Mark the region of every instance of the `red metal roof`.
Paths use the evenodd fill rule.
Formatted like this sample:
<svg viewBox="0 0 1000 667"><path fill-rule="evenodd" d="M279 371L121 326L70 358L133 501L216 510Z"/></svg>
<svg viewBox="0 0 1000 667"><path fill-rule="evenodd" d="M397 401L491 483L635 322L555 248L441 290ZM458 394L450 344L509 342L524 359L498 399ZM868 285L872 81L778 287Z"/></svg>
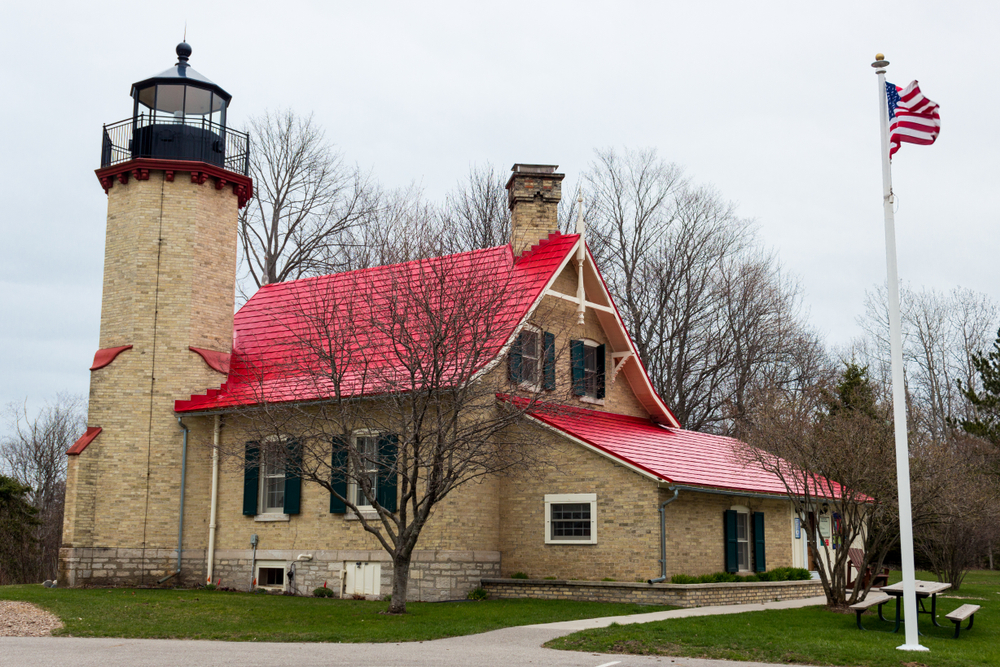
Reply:
<svg viewBox="0 0 1000 667"><path fill-rule="evenodd" d="M451 356L455 378L466 378L495 360L577 242L578 236L556 232L515 259L509 245L488 249L264 286L241 308L234 318L234 346L228 380L218 389L175 402L176 412L198 412L264 403L321 400L339 394L343 396L371 395L406 389L414 352L435 322L448 317L464 318L464 333L478 341L468 354ZM327 361L319 361L318 350L331 347ZM327 376L335 364L340 374L336 383ZM435 318L425 317L432 310Z"/></svg>
<svg viewBox="0 0 1000 667"><path fill-rule="evenodd" d="M565 406L539 408L529 413L533 418L653 477L669 483L727 490L780 495L786 495L785 486L778 477L755 464L742 462L736 452L747 445L733 438L666 427L643 418ZM500 396L501 400L517 401L521 399Z"/></svg>
<svg viewBox="0 0 1000 667"><path fill-rule="evenodd" d="M79 438L66 452L67 455L80 455L87 447L102 431L102 427L88 427L84 435Z"/></svg>

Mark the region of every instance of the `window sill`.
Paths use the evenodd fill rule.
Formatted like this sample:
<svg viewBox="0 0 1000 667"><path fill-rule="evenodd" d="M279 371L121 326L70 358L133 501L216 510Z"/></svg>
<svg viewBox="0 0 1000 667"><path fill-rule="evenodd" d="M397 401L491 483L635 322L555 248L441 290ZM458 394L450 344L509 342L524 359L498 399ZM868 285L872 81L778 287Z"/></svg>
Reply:
<svg viewBox="0 0 1000 667"><path fill-rule="evenodd" d="M542 393L544 390L541 385L525 381L518 382L518 388L525 391L529 391L535 393Z"/></svg>
<svg viewBox="0 0 1000 667"><path fill-rule="evenodd" d="M581 546L590 545L595 545L597 540L550 540L552 539L544 541L546 545L554 544L555 545L577 545Z"/></svg>
<svg viewBox="0 0 1000 667"><path fill-rule="evenodd" d="M378 511L374 509L361 509L358 514L348 509L344 516L345 520L352 521L356 521L362 518L369 520L378 519L379 517Z"/></svg>
<svg viewBox="0 0 1000 667"><path fill-rule="evenodd" d="M255 515L255 522L286 522L290 521L290 515L282 513L264 513Z"/></svg>
<svg viewBox="0 0 1000 667"><path fill-rule="evenodd" d="M586 403L597 405L605 405L605 399L600 398L596 398L588 396L578 396L578 398L581 402Z"/></svg>

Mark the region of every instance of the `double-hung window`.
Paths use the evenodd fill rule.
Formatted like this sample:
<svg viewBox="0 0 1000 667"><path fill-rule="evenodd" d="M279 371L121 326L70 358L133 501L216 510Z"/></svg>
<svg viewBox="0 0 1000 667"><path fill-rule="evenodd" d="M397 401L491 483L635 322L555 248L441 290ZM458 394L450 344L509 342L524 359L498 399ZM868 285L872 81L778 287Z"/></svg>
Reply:
<svg viewBox="0 0 1000 667"><path fill-rule="evenodd" d="M355 446L357 453L357 460L359 468L357 475L352 476L353 499L357 507L370 507L372 503L365 494L361 479L366 480L370 485L372 497L378 497L379 474L378 460L379 454L378 439L377 435L356 435L355 440Z"/></svg>
<svg viewBox="0 0 1000 667"><path fill-rule="evenodd" d="M573 387L573 393L582 398L598 400L605 398L605 346L589 340L573 340L571 344L571 364Z"/></svg>
<svg viewBox="0 0 1000 667"><path fill-rule="evenodd" d="M508 357L509 378L511 382L533 391L555 390L555 335L549 332L543 332L527 325L518 335L512 344Z"/></svg>
<svg viewBox="0 0 1000 667"><path fill-rule="evenodd" d="M397 462L399 446L398 435L362 430L345 437L339 436L334 438L332 443L330 512L336 514L348 514L348 502L364 512L375 512L373 500L389 512L397 512ZM369 494L364 493L366 484L370 490Z"/></svg>
<svg viewBox="0 0 1000 667"><path fill-rule="evenodd" d="M284 513L284 501L286 472L284 462L277 456L269 456L265 453L261 466L260 492L259 496L260 500L258 514Z"/></svg>
<svg viewBox="0 0 1000 667"><path fill-rule="evenodd" d="M727 572L762 572L766 570L766 560L764 517L764 512L751 512L746 506L738 505L724 512L725 568Z"/></svg>
<svg viewBox="0 0 1000 667"><path fill-rule="evenodd" d="M597 542L596 527L596 494L546 494L544 498L545 506L545 544L593 544Z"/></svg>
<svg viewBox="0 0 1000 667"><path fill-rule="evenodd" d="M295 440L290 438L275 439L263 442L249 442L245 444L243 515L256 516L258 521L287 521L290 515L299 514L301 501L301 448Z"/></svg>

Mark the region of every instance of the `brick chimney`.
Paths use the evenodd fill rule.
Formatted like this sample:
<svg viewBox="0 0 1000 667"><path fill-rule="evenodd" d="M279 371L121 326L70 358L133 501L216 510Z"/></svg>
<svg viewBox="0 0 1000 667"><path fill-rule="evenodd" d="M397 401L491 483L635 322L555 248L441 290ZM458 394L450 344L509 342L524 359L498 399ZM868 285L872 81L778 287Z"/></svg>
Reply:
<svg viewBox="0 0 1000 667"><path fill-rule="evenodd" d="M506 185L511 213L511 242L514 255L517 256L558 229L558 204L561 198L561 183L565 174L556 173L557 165L536 165L519 163L512 166L512 174Z"/></svg>

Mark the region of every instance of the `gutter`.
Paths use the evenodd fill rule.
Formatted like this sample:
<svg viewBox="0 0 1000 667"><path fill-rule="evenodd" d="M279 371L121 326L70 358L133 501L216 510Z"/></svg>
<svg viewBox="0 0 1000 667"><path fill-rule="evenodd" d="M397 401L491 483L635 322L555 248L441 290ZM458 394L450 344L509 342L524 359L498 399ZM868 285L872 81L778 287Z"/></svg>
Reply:
<svg viewBox="0 0 1000 667"><path fill-rule="evenodd" d="M679 493L680 487L671 487L675 494L663 502L659 505L660 523L660 536L661 556L660 560L661 568L661 576L657 578L648 580L649 584L659 583L666 580L666 546L665 507L669 504L677 499Z"/></svg>
<svg viewBox="0 0 1000 667"><path fill-rule="evenodd" d="M178 416L177 419L179 425L183 430L182 461L180 489L180 496L178 526L177 564L174 572L158 580L156 584L162 584L169 579L181 573L183 530L185 493L186 475L186 464L189 429L182 421L182 417Z"/></svg>
<svg viewBox="0 0 1000 667"><path fill-rule="evenodd" d="M214 560L218 494L219 464L219 453L221 422L221 416L216 414L214 419L213 440L212 473L211 502L209 529L209 538L207 560L207 581L211 583L214 572Z"/></svg>

